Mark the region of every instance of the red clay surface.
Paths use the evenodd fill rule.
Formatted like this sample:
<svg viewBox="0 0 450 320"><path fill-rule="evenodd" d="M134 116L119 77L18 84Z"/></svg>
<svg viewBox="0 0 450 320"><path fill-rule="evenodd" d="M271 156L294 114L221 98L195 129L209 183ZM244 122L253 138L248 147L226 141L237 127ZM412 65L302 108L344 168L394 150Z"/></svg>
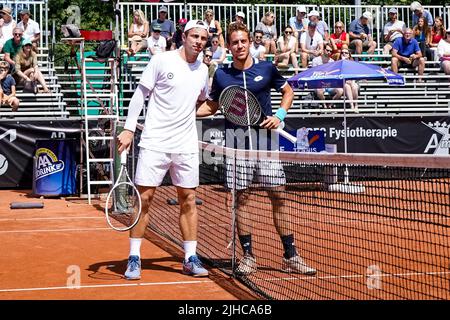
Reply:
<svg viewBox="0 0 450 320"><path fill-rule="evenodd" d="M238 298L224 289L213 278L220 278L223 283L228 281L226 277L217 277L218 272L214 270L210 278L195 278L181 274L181 260L149 241L144 241L141 252L143 269L141 281L128 281L123 278L129 249L128 232L120 233L109 228L100 208L88 205L86 201L73 201L61 199L38 199L28 196L29 191L0 191L0 242L2 246L0 258L0 299L115 299L176 300L234 300ZM32 209L10 210L10 202L44 202L44 209ZM79 283L75 275L79 273Z"/></svg>

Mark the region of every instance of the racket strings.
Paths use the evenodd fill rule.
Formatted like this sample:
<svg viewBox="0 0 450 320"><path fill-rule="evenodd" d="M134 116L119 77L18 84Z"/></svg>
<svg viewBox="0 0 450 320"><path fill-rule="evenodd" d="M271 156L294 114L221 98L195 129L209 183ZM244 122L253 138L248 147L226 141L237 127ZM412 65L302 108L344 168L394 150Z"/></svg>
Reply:
<svg viewBox="0 0 450 320"><path fill-rule="evenodd" d="M226 89L221 96L220 103L222 111L228 120L233 123L240 126L257 125L261 117L261 109L258 102L252 93L244 89L236 86Z"/></svg>

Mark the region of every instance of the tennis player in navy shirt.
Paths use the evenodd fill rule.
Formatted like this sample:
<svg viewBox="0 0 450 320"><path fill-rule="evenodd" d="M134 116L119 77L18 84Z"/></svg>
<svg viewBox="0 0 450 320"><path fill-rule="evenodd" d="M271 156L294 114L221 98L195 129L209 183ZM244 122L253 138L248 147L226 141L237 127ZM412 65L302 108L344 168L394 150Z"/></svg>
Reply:
<svg viewBox="0 0 450 320"><path fill-rule="evenodd" d="M220 95L224 89L231 85L236 85L246 88L255 95L267 117L261 124L259 128L236 126L225 120L226 134L226 146L233 148L257 150L278 150L278 143L272 143L278 141L278 136L276 132L269 129L276 129L284 119L293 101L294 95L293 90L271 62L257 60L250 56L250 36L247 27L243 24L229 24L227 35L228 48L231 52L233 57L233 63L228 66L217 70L214 76L210 97L211 101L204 102L197 110L197 116L206 116L216 112ZM257 271L257 262L252 250L252 228L250 215L257 215L246 208L248 200L248 195L245 191L253 181L258 181L258 186L266 190L272 204L273 216L275 225L283 244L284 251L282 271L306 274L315 274L316 270L308 266L298 254L295 246L294 237L290 223L290 215L283 196L286 182L285 174L281 163L275 160L270 163L266 161L250 160L239 159L236 180L238 203L237 227L240 242L244 254L235 271L239 274L247 276ZM271 96L270 92L272 88L280 92L282 96L280 107L272 117ZM230 188L232 184L231 161L227 165L227 187ZM249 143L249 129L255 139ZM266 136L271 138L266 140Z"/></svg>

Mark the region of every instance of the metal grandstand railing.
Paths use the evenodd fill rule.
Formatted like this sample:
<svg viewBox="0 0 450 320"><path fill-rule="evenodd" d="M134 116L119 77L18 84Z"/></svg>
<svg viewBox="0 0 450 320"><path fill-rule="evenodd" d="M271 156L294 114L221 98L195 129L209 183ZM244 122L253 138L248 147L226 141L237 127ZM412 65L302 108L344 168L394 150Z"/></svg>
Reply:
<svg viewBox="0 0 450 320"><path fill-rule="evenodd" d="M275 15L275 22L278 34L281 32L288 23L289 18L295 16L297 4L238 4L216 3L207 4L203 3L164 3L168 8L168 18L176 23L180 17L184 17L190 19L203 19L203 15L206 9L213 9L216 18L221 24L226 38L226 26L233 18L238 11L242 11L246 15L245 22L252 32L267 10L273 11ZM401 5L389 5L384 6L372 5L363 5L359 6L351 5L306 5L307 12L313 9L318 10L321 14L322 19L328 24L330 32L333 32L334 23L339 20L343 21L347 29L351 21L360 16L364 11L368 10L372 12L373 16L373 23L374 39L376 39L378 49L383 48L383 28L388 18L388 12L390 8L397 8L399 12L397 17L411 27L412 13L409 6ZM121 13L121 19L120 30L121 42L125 47L127 44L127 32L132 20L133 10L140 9L145 13L147 20L152 21L158 17L158 9L162 4L158 3L138 2L127 2L126 1L118 3ZM450 21L450 6L444 5L424 5L424 9L430 11L433 16L442 16L446 27Z"/></svg>
<svg viewBox="0 0 450 320"><path fill-rule="evenodd" d="M39 24L41 31L41 47L48 47L49 42L48 11L48 0L3 0L2 2L3 6L9 6L12 10L12 16L14 20L19 21L19 12L24 9L28 9L32 15L31 18Z"/></svg>

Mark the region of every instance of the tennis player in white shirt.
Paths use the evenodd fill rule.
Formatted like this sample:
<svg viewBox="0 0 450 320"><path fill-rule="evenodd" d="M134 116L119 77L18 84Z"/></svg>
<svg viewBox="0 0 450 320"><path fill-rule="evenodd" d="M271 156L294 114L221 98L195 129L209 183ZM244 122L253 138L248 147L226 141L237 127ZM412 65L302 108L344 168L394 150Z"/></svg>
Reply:
<svg viewBox="0 0 450 320"><path fill-rule="evenodd" d="M119 154L131 146L138 117L144 105L145 98L149 96L144 128L139 145L140 151L136 171L135 181L142 198L142 212L140 220L130 232L130 251L125 279L140 279L141 273L140 246L147 226L150 220L148 209L151 204L156 188L161 184L166 172L170 172L172 183L176 186L180 208L179 225L182 233L185 256L183 263L183 273L197 277L208 275L208 271L204 268L196 254L198 218L195 201L195 189L199 184L199 172L198 139L196 125L196 101L205 101L208 96L208 67L196 58L205 47L208 37L208 27L202 20L190 20L185 27L183 36L183 47L178 50L163 52L152 57L130 102L129 111L123 132L117 137Z"/></svg>

